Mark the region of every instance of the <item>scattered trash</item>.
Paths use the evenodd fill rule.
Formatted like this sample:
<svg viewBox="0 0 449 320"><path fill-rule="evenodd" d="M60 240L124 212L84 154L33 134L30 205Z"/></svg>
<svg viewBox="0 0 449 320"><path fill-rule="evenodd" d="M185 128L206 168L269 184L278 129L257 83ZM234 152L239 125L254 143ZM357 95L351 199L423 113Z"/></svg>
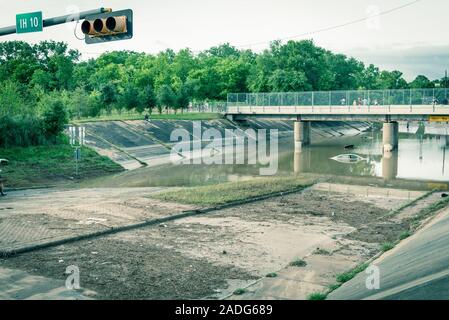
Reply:
<svg viewBox="0 0 449 320"><path fill-rule="evenodd" d="M88 225L99 224L103 223L107 221L107 219L97 218L90 217L85 220L80 220L82 221L77 222L77 224Z"/></svg>
<svg viewBox="0 0 449 320"><path fill-rule="evenodd" d="M225 250L224 249L222 253L224 254L222 255L227 255L227 251Z"/></svg>
<svg viewBox="0 0 449 320"><path fill-rule="evenodd" d="M356 147L353 145L348 145L343 148L347 150L353 149Z"/></svg>
<svg viewBox="0 0 449 320"><path fill-rule="evenodd" d="M99 253L97 252L91 252L92 255L97 255Z"/></svg>
<svg viewBox="0 0 449 320"><path fill-rule="evenodd" d="M65 261L63 259L59 259L58 261L59 263L63 263Z"/></svg>

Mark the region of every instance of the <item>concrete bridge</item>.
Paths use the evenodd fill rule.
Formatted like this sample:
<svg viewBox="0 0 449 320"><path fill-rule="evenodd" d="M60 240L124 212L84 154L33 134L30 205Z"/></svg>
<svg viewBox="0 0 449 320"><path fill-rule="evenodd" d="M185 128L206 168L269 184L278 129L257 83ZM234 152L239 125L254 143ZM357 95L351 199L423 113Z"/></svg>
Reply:
<svg viewBox="0 0 449 320"><path fill-rule="evenodd" d="M288 120L294 121L295 135L295 146L300 147L310 144L310 124L314 121L360 121L383 122L383 140L384 150L391 151L398 147L398 121L416 121L449 122L448 89L442 89L418 89L384 90L346 91L311 92L265 93L249 93L229 94L227 109L225 113L228 118L234 121L243 121L253 118Z"/></svg>

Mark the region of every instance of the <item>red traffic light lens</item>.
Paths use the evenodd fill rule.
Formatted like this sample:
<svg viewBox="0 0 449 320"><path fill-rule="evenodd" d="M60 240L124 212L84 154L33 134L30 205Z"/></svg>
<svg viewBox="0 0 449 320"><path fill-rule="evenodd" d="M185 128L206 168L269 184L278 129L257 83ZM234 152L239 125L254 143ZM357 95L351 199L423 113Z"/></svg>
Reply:
<svg viewBox="0 0 449 320"><path fill-rule="evenodd" d="M81 25L81 29L83 33L84 34L88 35L89 34L91 29L91 25L90 21L85 20Z"/></svg>

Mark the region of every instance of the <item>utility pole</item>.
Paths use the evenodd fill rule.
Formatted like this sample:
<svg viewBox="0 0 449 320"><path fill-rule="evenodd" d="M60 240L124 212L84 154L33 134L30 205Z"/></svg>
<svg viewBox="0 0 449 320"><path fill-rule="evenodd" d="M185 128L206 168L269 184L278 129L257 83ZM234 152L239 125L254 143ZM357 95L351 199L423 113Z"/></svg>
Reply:
<svg viewBox="0 0 449 320"><path fill-rule="evenodd" d="M448 71L446 68L445 73L445 88L448 88Z"/></svg>

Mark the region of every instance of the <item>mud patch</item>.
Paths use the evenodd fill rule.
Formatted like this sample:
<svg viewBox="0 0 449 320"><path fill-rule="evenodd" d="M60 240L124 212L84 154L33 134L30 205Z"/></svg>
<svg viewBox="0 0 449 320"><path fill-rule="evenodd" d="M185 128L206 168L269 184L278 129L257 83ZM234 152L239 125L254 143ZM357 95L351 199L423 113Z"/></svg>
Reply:
<svg viewBox="0 0 449 320"><path fill-rule="evenodd" d="M81 286L97 292L96 299L195 299L213 296L219 290L227 287L227 279L251 280L255 278L248 273L232 266L218 266L203 260L187 257L174 250L165 249L141 240L141 244L135 244L112 237L106 237L93 241L84 241L41 251L0 260L2 266L24 270L32 274L42 275L51 278L65 280L65 268L71 265L78 266L80 270Z"/></svg>

